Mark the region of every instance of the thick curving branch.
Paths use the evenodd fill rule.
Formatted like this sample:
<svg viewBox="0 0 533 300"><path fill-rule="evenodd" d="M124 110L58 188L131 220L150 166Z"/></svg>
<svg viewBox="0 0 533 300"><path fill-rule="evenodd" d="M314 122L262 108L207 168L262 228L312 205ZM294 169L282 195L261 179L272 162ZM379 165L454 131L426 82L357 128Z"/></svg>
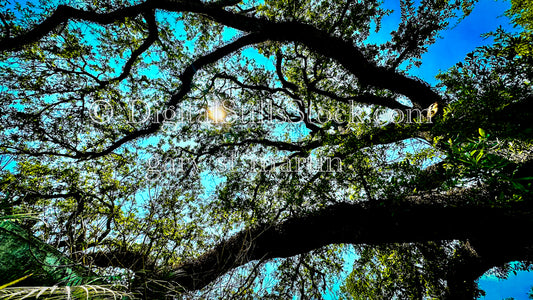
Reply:
<svg viewBox="0 0 533 300"><path fill-rule="evenodd" d="M21 49L25 46L30 44L36 42L51 32L57 27L70 20L82 20L97 23L102 25L106 25L115 22L122 22L128 17L135 17L154 8L154 1L148 1L141 4L129 7L121 8L109 13L99 13L92 11L86 11L74 8L64 5L59 5L51 16L47 17L44 21L28 31L15 37L9 37L5 38L0 41L0 51L16 51Z"/></svg>
<svg viewBox="0 0 533 300"><path fill-rule="evenodd" d="M533 245L533 238L516 237L519 233L515 229L533 225L533 211L531 205L518 204L500 208L469 205L472 200L483 202L489 200L495 196L486 190L471 189L451 194L429 194L408 197L401 205L385 201L350 204L344 203L331 206L306 216L294 217L278 224L260 226L242 231L214 248L197 259L184 264L174 270L170 280L185 290L196 290L204 287L232 269L255 260L289 257L331 244L347 243L376 245L390 243L418 242L432 240L469 240L478 245L507 245L505 259L521 254L527 245ZM487 258L484 271L500 261L495 259L490 249L482 248Z"/></svg>
<svg viewBox="0 0 533 300"><path fill-rule="evenodd" d="M156 9L178 12L190 12L204 15L221 24L247 32L261 32L270 40L288 42L298 42L325 56L333 58L348 70L358 77L362 84L390 90L406 96L424 108L442 99L426 84L398 73L391 69L377 66L366 58L360 50L349 41L335 37L310 25L297 22L277 22L233 13L225 10L220 6L193 1L149 0L134 6L123 8L107 13L100 13L81 10L66 6L60 5L51 16L31 30L17 37L3 39L0 47L0 51L12 51L39 40L59 25L70 20L82 20L104 25L119 21Z"/></svg>

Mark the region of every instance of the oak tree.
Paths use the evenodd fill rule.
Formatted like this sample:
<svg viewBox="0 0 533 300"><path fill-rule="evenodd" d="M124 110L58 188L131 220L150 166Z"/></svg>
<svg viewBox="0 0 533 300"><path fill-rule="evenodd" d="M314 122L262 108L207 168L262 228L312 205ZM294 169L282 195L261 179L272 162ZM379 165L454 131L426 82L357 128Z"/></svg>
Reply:
<svg viewBox="0 0 533 300"><path fill-rule="evenodd" d="M387 41L374 40L383 18L391 13L376 1L304 1L96 0L16 3L0 1L1 34L0 39L0 152L4 161L0 179L2 216L33 215L15 222L68 257L71 262L88 270L102 282L120 282L139 298L156 299L167 297L242 298L321 298L343 282L335 297L471 299L481 293L475 281L491 267L505 275L512 261L522 262L519 268L529 269L533 240L527 231L533 225L532 184L533 157L531 117L533 61L527 46L530 15L519 9L509 12L525 28L523 33L493 32L494 44L479 48L449 70L438 75L437 87L409 75L441 31L467 18L475 5L473 1L401 0L401 20ZM52 285L58 282L36 281L32 284ZM339 278L349 266L348 278Z"/></svg>

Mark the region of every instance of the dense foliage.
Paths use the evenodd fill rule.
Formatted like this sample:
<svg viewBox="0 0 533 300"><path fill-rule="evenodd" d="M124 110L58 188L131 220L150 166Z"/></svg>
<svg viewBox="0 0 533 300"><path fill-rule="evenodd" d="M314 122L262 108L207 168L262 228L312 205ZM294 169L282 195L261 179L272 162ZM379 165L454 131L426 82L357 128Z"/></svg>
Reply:
<svg viewBox="0 0 533 300"><path fill-rule="evenodd" d="M515 1L508 13L521 28L517 34L500 30L488 34L495 43L475 50L449 70L438 75L439 85L434 87L407 73L423 62L421 58L441 31L468 17L476 3L469 1L401 0L401 20L387 42L375 39L383 18L391 13L375 1L267 1L125 0L0 2L1 31L0 40L0 151L3 167L0 174L0 217L24 215L15 222L92 273L100 284L121 284L138 297L275 298L319 298L328 293L354 299L407 298L470 299L481 293L474 280L493 267L505 277L513 260L524 262L513 267L528 269L533 241L518 232L533 223L532 188L533 177L532 110L531 0ZM58 284L43 280L40 285Z"/></svg>

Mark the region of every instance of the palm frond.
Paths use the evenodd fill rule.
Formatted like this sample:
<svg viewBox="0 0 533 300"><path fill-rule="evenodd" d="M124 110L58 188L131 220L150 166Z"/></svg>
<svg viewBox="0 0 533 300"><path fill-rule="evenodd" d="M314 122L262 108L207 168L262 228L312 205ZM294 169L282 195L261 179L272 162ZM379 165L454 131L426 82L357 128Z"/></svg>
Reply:
<svg viewBox="0 0 533 300"><path fill-rule="evenodd" d="M8 287L0 290L0 299L21 299L47 299L51 300L58 299L72 299L101 300L99 299L129 300L134 298L131 293L120 291L120 289L124 287L117 285L80 285L76 286L68 286L60 287L56 286L26 287Z"/></svg>

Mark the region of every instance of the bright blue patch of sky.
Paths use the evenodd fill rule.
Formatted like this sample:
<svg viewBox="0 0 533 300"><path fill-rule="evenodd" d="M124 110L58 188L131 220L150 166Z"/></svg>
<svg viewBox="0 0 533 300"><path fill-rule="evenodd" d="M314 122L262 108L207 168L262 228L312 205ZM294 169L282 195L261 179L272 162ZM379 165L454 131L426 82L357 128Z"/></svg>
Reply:
<svg viewBox="0 0 533 300"><path fill-rule="evenodd" d="M455 27L441 33L442 38L437 40L436 43L430 46L427 53L422 56L422 64L419 68L413 67L409 72L409 74L423 79L432 85L436 84L435 76L441 71L445 71L460 61L470 52L481 46L490 45L494 40L481 37L482 34L495 31L500 26L509 31L513 31L513 28L508 18L503 15L506 10L510 8L510 3L505 1L484 0L478 3L471 14Z"/></svg>
<svg viewBox="0 0 533 300"><path fill-rule="evenodd" d="M486 39L480 36L483 34L494 31L500 26L509 31L515 31L508 18L504 16L504 12L510 8L510 2L506 1L488 0L481 0L476 5L472 13L457 25L452 24L451 28L441 32L440 36L433 45L429 45L428 52L422 55L422 66L411 68L408 73L413 76L420 78L434 86L437 82L435 76L441 71L445 71L460 61L470 52L481 46L492 44L492 39ZM372 43L382 43L390 39L390 32L397 29L401 17L399 1L385 0L383 4L383 8L395 11L382 19L382 29L377 33L372 33L370 37Z"/></svg>
<svg viewBox="0 0 533 300"><path fill-rule="evenodd" d="M479 297L482 300L499 300L512 297L517 300L528 299L528 294L533 283L533 272L523 271L518 271L517 274L510 274L507 279L504 280L500 279L493 275L484 275L478 282L480 287L486 292L486 296Z"/></svg>

